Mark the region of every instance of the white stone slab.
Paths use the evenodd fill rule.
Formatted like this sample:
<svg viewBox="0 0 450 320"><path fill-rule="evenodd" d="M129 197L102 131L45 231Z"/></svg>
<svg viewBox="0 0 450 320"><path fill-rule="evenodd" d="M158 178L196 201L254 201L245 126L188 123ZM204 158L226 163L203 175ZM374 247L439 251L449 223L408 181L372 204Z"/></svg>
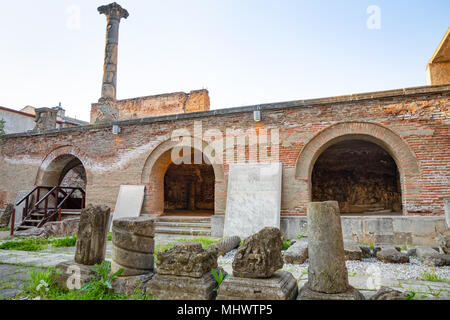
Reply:
<svg viewBox="0 0 450 320"><path fill-rule="evenodd" d="M229 169L227 199L224 232L224 236L237 236L244 238L256 233L265 227L275 227L280 228L281 192L282 176L282 163L272 163L270 164L231 164Z"/></svg>
<svg viewBox="0 0 450 320"><path fill-rule="evenodd" d="M144 198L145 186L135 185L121 185L120 188L114 212L112 216L112 221L117 219L131 217L139 217L141 213L141 210ZM112 223L110 223L110 231L112 228Z"/></svg>
<svg viewBox="0 0 450 320"><path fill-rule="evenodd" d="M444 207L446 223L448 229L450 229L450 199L444 199Z"/></svg>
<svg viewBox="0 0 450 320"><path fill-rule="evenodd" d="M18 206L15 205L15 204L28 194L31 190L25 190L23 191L19 191L14 202L15 208L15 228L17 228L17 227L22 221L23 208L25 207L26 201L24 201ZM10 227L11 225L11 219L9 225Z"/></svg>

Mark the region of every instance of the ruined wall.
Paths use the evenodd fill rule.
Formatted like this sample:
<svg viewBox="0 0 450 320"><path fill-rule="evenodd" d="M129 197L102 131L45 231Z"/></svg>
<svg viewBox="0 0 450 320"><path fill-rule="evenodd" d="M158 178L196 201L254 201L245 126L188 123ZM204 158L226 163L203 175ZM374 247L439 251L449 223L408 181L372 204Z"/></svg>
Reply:
<svg viewBox="0 0 450 320"><path fill-rule="evenodd" d="M115 102L114 106L119 109L119 120L139 119L140 118L153 117L203 111L208 111L210 108L209 94L207 90L195 90L197 91L192 91L188 94L182 92L143 97L131 99L119 100ZM91 123L94 123L97 116L98 108L98 104L94 103L91 108Z"/></svg>
<svg viewBox="0 0 450 320"><path fill-rule="evenodd" d="M398 165L401 177L403 215L443 215L443 198L450 198L450 86L436 86L356 95L214 111L209 114L188 116L181 118L155 118L123 123L121 135L112 135L110 125L101 125L62 129L40 134L14 135L3 138L0 153L0 203L13 201L18 191L32 188L51 160L61 154L70 153L79 158L86 169L88 203L109 205L114 208L120 184L143 184L147 186L143 212L152 214L155 202L163 203L163 198L155 195L155 189L164 190L163 177L167 167L153 167L160 165L157 161L167 149L172 130L183 128L193 131L194 121L201 121L204 131L216 129L224 133L227 128L232 128L240 135L246 135L248 129L279 129L280 139L280 160L283 164L282 203L282 216L306 214L305 204L312 199L310 175L310 168L322 151L322 145L331 143L339 137L353 134L372 139L387 149ZM213 166L215 175L215 214L225 214L228 164L221 166ZM163 171L157 183L149 178L152 169ZM253 111L262 108L262 121L257 123L253 119ZM211 137L209 132L204 139Z"/></svg>

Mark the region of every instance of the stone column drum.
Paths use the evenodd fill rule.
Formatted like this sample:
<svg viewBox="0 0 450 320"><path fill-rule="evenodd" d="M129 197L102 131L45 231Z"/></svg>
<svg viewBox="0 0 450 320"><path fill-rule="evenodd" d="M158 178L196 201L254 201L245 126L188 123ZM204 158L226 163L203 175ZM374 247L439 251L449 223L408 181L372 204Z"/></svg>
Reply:
<svg viewBox="0 0 450 320"><path fill-rule="evenodd" d="M308 203L307 209L308 239L309 268L308 269L308 281L305 285L299 292L298 300L360 300L365 298L359 292L349 285L348 278L348 273L345 262L345 256L340 214L338 202L334 201Z"/></svg>
<svg viewBox="0 0 450 320"><path fill-rule="evenodd" d="M112 253L111 269L113 273L123 268L122 277L144 275L153 272L154 264L154 220L150 217L141 216L136 218L125 218L113 220L112 237L113 246Z"/></svg>

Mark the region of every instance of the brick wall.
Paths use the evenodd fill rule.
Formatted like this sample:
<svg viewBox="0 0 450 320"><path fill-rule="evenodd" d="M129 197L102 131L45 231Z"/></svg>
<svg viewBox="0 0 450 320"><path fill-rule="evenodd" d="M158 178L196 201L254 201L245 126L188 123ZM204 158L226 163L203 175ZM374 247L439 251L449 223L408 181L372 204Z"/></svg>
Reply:
<svg viewBox="0 0 450 320"><path fill-rule="evenodd" d="M196 90L189 93L189 94L182 92L173 93L142 97L131 99L119 100L115 102L114 106L119 109L119 120L125 120L170 115L193 112L206 111L210 109L210 105L209 94L207 90ZM91 108L91 123L94 123L97 113L98 104L94 103Z"/></svg>
<svg viewBox="0 0 450 320"><path fill-rule="evenodd" d="M143 212L148 213L160 213L163 207L163 179L165 171L170 163L169 153L175 142L170 141L172 130L186 128L193 134L194 121L201 121L204 136L202 140L208 140L220 131L224 133L228 129L233 129L237 136L244 136L250 128L261 134L265 130L279 130L280 140L279 150L280 160L283 164L282 215L305 215L305 203L311 201L310 173L318 156L329 146L336 142L356 138L376 143L389 152L398 165L401 179L403 215L443 215L443 198L450 198L450 86L432 86L366 94L273 104L183 115L175 117L152 118L123 122L121 135L112 135L110 124L56 130L40 134L9 135L3 138L0 153L0 204L13 201L18 191L30 189L39 182L49 164L59 155L69 153L79 158L86 169L88 203L101 203L114 207L120 184L143 184L147 187ZM215 214L225 214L228 164L213 166L216 179L215 192ZM254 122L252 112L258 108L262 110L262 122ZM200 142L199 148L206 146L206 141L195 139ZM263 156L258 160L270 159Z"/></svg>

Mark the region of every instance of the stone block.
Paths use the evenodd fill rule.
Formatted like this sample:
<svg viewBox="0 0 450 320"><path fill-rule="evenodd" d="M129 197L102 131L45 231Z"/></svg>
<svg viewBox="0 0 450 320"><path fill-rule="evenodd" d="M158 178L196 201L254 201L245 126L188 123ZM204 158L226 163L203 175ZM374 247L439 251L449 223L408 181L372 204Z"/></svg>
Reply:
<svg viewBox="0 0 450 320"><path fill-rule="evenodd" d="M386 287L382 287L372 296L371 296L369 300L408 300L408 296L406 293Z"/></svg>
<svg viewBox="0 0 450 320"><path fill-rule="evenodd" d="M416 248L416 253L417 257L418 257L426 263L430 263L435 266L446 266L450 265L450 255L446 254L441 254L437 251L429 247L421 246Z"/></svg>
<svg viewBox="0 0 450 320"><path fill-rule="evenodd" d="M231 164L229 169L227 197L224 233L225 236L239 236L243 238L250 236L265 227L273 227L280 228L281 193L282 171L282 163L272 163L270 164Z"/></svg>
<svg viewBox="0 0 450 320"><path fill-rule="evenodd" d="M270 278L262 279L258 279L242 278L231 276L224 280L218 290L217 300L295 300L298 290L297 282L291 273L287 272L277 271Z"/></svg>
<svg viewBox="0 0 450 320"><path fill-rule="evenodd" d="M388 248L384 249L382 248L381 250L376 253L376 255L377 259L383 262L388 263L408 263L409 261L409 257L408 255L398 251L397 249L393 248Z"/></svg>
<svg viewBox="0 0 450 320"><path fill-rule="evenodd" d="M365 300L365 298L359 291L354 288L350 286L343 292L333 293L326 293L315 291L311 289L309 283L306 283L299 291L297 298L297 300Z"/></svg>
<svg viewBox="0 0 450 320"><path fill-rule="evenodd" d="M224 227L225 220L225 216L223 215L214 215L212 216L211 217L211 236L214 237L223 237Z"/></svg>
<svg viewBox="0 0 450 320"><path fill-rule="evenodd" d="M159 300L211 300L215 298L216 294L214 290L217 286L217 283L211 271L210 271L196 278L185 276L170 275L157 273L147 284L147 294L150 294L154 296ZM221 269L224 277L228 274L220 268L216 268L219 273Z"/></svg>
<svg viewBox="0 0 450 320"><path fill-rule="evenodd" d="M138 288L143 294L146 290L147 283L151 280L154 275L153 273L146 274L135 276L117 277L113 279L112 286L115 293L118 294L130 295L134 293Z"/></svg>
<svg viewBox="0 0 450 320"><path fill-rule="evenodd" d="M93 276L95 276L95 272L93 270L93 266L89 266L81 264L79 264L74 261L65 261L56 265L54 271L55 281L57 286L62 289L77 290L81 288L85 284L91 281Z"/></svg>
<svg viewBox="0 0 450 320"><path fill-rule="evenodd" d="M132 252L134 251L125 250L116 246L113 246L112 251L112 260L118 264L130 268L146 270L153 270L154 257L152 253Z"/></svg>
<svg viewBox="0 0 450 320"><path fill-rule="evenodd" d="M6 208L3 212L0 213L0 228L2 228L6 227L10 224L12 213L14 209L14 205L12 204L8 204Z"/></svg>
<svg viewBox="0 0 450 320"><path fill-rule="evenodd" d="M268 278L272 276L272 274L283 267L281 233L279 229L271 227L266 227L257 233L246 239L243 245L238 249L233 262L233 274L235 277L250 278Z"/></svg>
<svg viewBox="0 0 450 320"><path fill-rule="evenodd" d="M305 263L305 262L308 257L308 242L302 239L297 241L285 251L283 255L283 259L285 264L301 264Z"/></svg>
<svg viewBox="0 0 450 320"><path fill-rule="evenodd" d="M182 276L194 278L202 278L206 273L210 273L213 268L217 268L217 256L218 252L217 248L209 248L206 250L203 249L201 243L195 242L186 242L184 243L177 243L174 248L162 252L158 252L157 257L157 271L159 275L169 275Z"/></svg>

